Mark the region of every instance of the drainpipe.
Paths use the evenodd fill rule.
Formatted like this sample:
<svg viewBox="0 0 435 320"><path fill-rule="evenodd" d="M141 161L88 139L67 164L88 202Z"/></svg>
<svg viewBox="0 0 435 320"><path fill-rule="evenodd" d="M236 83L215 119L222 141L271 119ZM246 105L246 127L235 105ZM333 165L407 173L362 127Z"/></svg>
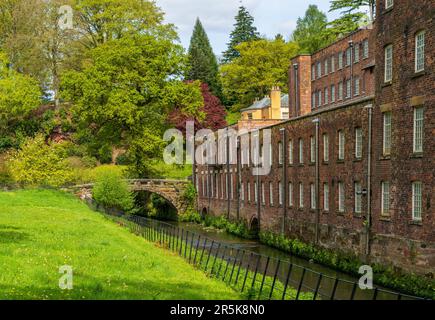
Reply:
<svg viewBox="0 0 435 320"><path fill-rule="evenodd" d="M240 198L241 178L241 153L241 148L240 137L237 137L237 154L236 152L237 160L237 186L236 190L237 200L237 221L239 221L240 217Z"/></svg>
<svg viewBox="0 0 435 320"><path fill-rule="evenodd" d="M227 140L226 149L226 158L227 178L226 188L227 199L227 218L229 221L230 217L231 202L230 185L231 181L230 168L229 154L230 150L230 140L228 132L228 127L226 130L226 142Z"/></svg>
<svg viewBox="0 0 435 320"><path fill-rule="evenodd" d="M317 118L312 121L315 123L315 164L316 162L315 169L315 188L316 208L316 212L315 233L315 243L318 244L319 240L319 236L320 214L320 174L319 151L319 128L320 120Z"/></svg>
<svg viewBox="0 0 435 320"><path fill-rule="evenodd" d="M348 98L352 99L353 95L353 84L354 86L353 79L353 49L354 45L353 40L351 40L349 41L350 53L350 79L351 83L350 90L350 97Z"/></svg>
<svg viewBox="0 0 435 320"><path fill-rule="evenodd" d="M282 152L283 161L282 162L282 168L283 170L282 175L283 179L282 184L282 194L283 212L282 233L283 237L285 234L286 229L287 209L287 198L288 194L287 185L287 159L286 155L287 145L286 132L285 128L281 128L280 130L281 134L281 138L282 144L281 142L282 150L279 152ZM281 192L281 190L278 191Z"/></svg>
<svg viewBox="0 0 435 320"><path fill-rule="evenodd" d="M365 107L368 111L368 146L367 179L367 210L366 233L366 256L368 257L370 254L370 238L372 219L371 214L372 216L371 207L371 185L372 163L372 124L373 110L373 106L370 104Z"/></svg>
<svg viewBox="0 0 435 320"><path fill-rule="evenodd" d="M295 86L294 91L295 89L295 113L293 116L295 117L299 115L299 94L298 89L299 85L298 83L299 81L298 76L298 72L299 66L296 62L294 65L293 63L294 70Z"/></svg>

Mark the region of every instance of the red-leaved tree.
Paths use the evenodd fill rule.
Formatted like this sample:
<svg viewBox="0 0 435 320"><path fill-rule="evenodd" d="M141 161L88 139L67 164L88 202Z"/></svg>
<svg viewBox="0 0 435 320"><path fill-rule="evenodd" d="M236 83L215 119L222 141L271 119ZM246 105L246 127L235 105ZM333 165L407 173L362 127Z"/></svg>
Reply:
<svg viewBox="0 0 435 320"><path fill-rule="evenodd" d="M186 121L194 121L195 125L195 132L201 129L207 129L216 130L226 127L227 123L225 119L226 115L225 107L221 103L220 99L212 94L207 84L201 83L201 90L203 97L204 101L204 105L201 110L205 114L205 118L202 120L188 116L184 114L177 108L175 109L169 114L168 119L169 123L174 126L185 134L186 126Z"/></svg>

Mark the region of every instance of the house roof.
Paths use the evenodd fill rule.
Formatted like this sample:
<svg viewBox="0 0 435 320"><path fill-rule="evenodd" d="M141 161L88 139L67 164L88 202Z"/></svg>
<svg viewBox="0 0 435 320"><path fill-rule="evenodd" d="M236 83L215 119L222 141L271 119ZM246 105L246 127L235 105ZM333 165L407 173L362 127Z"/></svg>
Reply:
<svg viewBox="0 0 435 320"><path fill-rule="evenodd" d="M245 112L249 111L260 110L268 108L271 106L271 99L268 97L266 97L261 100L257 100L249 107L241 110L241 112ZM286 94L281 96L281 108L288 108L289 104L289 98L288 94Z"/></svg>

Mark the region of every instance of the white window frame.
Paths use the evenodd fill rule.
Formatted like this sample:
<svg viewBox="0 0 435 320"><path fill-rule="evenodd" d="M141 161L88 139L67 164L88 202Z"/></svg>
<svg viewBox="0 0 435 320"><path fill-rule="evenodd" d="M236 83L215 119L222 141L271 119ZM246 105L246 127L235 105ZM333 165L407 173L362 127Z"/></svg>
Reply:
<svg viewBox="0 0 435 320"><path fill-rule="evenodd" d="M383 181L381 184L381 215L384 216L389 216L390 214L390 183L387 181Z"/></svg>
<svg viewBox="0 0 435 320"><path fill-rule="evenodd" d="M311 200L310 201L311 205L311 209L314 210L316 209L316 197L315 186L312 182L310 185L310 196Z"/></svg>
<svg viewBox="0 0 435 320"><path fill-rule="evenodd" d="M283 186L282 182L279 182L278 185L279 196L278 201L279 199L279 205L282 206L283 204Z"/></svg>
<svg viewBox="0 0 435 320"><path fill-rule="evenodd" d="M329 104L329 89L327 86L324 90L324 105L325 105Z"/></svg>
<svg viewBox="0 0 435 320"><path fill-rule="evenodd" d="M343 67L343 52L339 52L338 55L338 70L341 70Z"/></svg>
<svg viewBox="0 0 435 320"><path fill-rule="evenodd" d="M322 71L321 62L318 62L317 65L317 79L321 78L322 74Z"/></svg>
<svg viewBox="0 0 435 320"><path fill-rule="evenodd" d="M351 88L352 86L351 79L347 79L349 80L346 80L346 98L351 98Z"/></svg>
<svg viewBox="0 0 435 320"><path fill-rule="evenodd" d="M331 85L331 103L334 103L335 101L335 97L336 99L335 94L335 85Z"/></svg>
<svg viewBox="0 0 435 320"><path fill-rule="evenodd" d="M385 0L385 8L387 9L392 8L394 4L394 0Z"/></svg>
<svg viewBox="0 0 435 320"><path fill-rule="evenodd" d="M339 148L338 149L338 160L344 160L345 158L345 135L343 130L339 130L338 133Z"/></svg>
<svg viewBox="0 0 435 320"><path fill-rule="evenodd" d="M354 52L354 63L358 63L360 60L360 45L358 42L356 45L355 43Z"/></svg>
<svg viewBox="0 0 435 320"><path fill-rule="evenodd" d="M254 182L254 200L257 205L258 202L258 187L257 182Z"/></svg>
<svg viewBox="0 0 435 320"><path fill-rule="evenodd" d="M325 162L329 162L329 137L327 133L323 134L323 161Z"/></svg>
<svg viewBox="0 0 435 320"><path fill-rule="evenodd" d="M299 183L299 208L304 208L304 195L303 184L301 183Z"/></svg>
<svg viewBox="0 0 435 320"><path fill-rule="evenodd" d="M304 147L303 144L303 140L301 137L299 140L299 164L304 164L304 158L303 154L304 150L303 151Z"/></svg>
<svg viewBox="0 0 435 320"><path fill-rule="evenodd" d="M416 181L412 183L412 217L413 221L422 221L423 204L422 197L423 191L423 187L422 182L418 181Z"/></svg>
<svg viewBox="0 0 435 320"><path fill-rule="evenodd" d="M318 93L318 107L322 106L322 90L319 90Z"/></svg>
<svg viewBox="0 0 435 320"><path fill-rule="evenodd" d="M311 163L315 163L315 144L316 146L315 138L316 137L312 136L310 138L310 161Z"/></svg>
<svg viewBox="0 0 435 320"><path fill-rule="evenodd" d="M284 160L283 157L283 144L284 143L280 142L278 144L278 153L279 165L283 165Z"/></svg>
<svg viewBox="0 0 435 320"><path fill-rule="evenodd" d="M329 187L328 183L324 183L323 186L323 207L324 211L328 212L329 210Z"/></svg>
<svg viewBox="0 0 435 320"><path fill-rule="evenodd" d="M338 88L338 100L343 100L343 91L344 85L342 80L340 83L339 81Z"/></svg>
<svg viewBox="0 0 435 320"><path fill-rule="evenodd" d="M420 72L425 70L425 30L418 32L415 37L415 73Z"/></svg>
<svg viewBox="0 0 435 320"><path fill-rule="evenodd" d="M363 42L363 59L367 59L369 56L369 43L368 39L365 39Z"/></svg>
<svg viewBox="0 0 435 320"><path fill-rule="evenodd" d="M355 127L355 158L360 159L362 158L363 137L362 133L362 129L361 127L357 127L356 129Z"/></svg>
<svg viewBox="0 0 435 320"><path fill-rule="evenodd" d="M243 203L245 200L244 187L244 183L242 182L240 186L240 198Z"/></svg>
<svg viewBox="0 0 435 320"><path fill-rule="evenodd" d="M346 66L350 66L352 62L351 56L352 50L352 48L350 47L346 49Z"/></svg>
<svg viewBox="0 0 435 320"><path fill-rule="evenodd" d="M261 184L261 204L264 205L266 204L265 195L265 185L263 181Z"/></svg>
<svg viewBox="0 0 435 320"><path fill-rule="evenodd" d="M289 164L291 164L291 166L294 162L293 151L293 140L289 140L288 153L289 151Z"/></svg>
<svg viewBox="0 0 435 320"><path fill-rule="evenodd" d="M289 207L293 207L294 204L293 199L293 183L291 182L290 181L288 185L289 189L288 188L289 195L288 195L289 197Z"/></svg>
<svg viewBox="0 0 435 320"><path fill-rule="evenodd" d="M324 62L324 73L326 76L329 72L329 67L328 60L327 58Z"/></svg>
<svg viewBox="0 0 435 320"><path fill-rule="evenodd" d="M383 113L383 155L389 155L391 154L392 142L392 115L391 110L387 112Z"/></svg>
<svg viewBox="0 0 435 320"><path fill-rule="evenodd" d="M247 184L248 198L248 202L251 202L251 185L249 181Z"/></svg>
<svg viewBox="0 0 435 320"><path fill-rule="evenodd" d="M414 109L414 114L413 127L414 125L413 134L413 152L416 153L421 153L423 152L424 130L424 108L422 107L417 107L415 108Z"/></svg>
<svg viewBox="0 0 435 320"><path fill-rule="evenodd" d="M384 82L387 83L392 81L393 75L393 45L390 44L385 47L385 56L384 65L385 63L384 70Z"/></svg>
<svg viewBox="0 0 435 320"><path fill-rule="evenodd" d="M332 56L331 59L331 68L330 73L334 73L335 71L335 56Z"/></svg>
<svg viewBox="0 0 435 320"><path fill-rule="evenodd" d="M340 181L339 183L338 181L338 210L340 213L344 213L345 211L345 192L344 183Z"/></svg>
<svg viewBox="0 0 435 320"><path fill-rule="evenodd" d="M274 206L273 188L273 184L271 181L269 184L269 200L270 206Z"/></svg>
<svg viewBox="0 0 435 320"><path fill-rule="evenodd" d="M354 84L354 96L359 96L360 94L360 79L359 77L355 77Z"/></svg>

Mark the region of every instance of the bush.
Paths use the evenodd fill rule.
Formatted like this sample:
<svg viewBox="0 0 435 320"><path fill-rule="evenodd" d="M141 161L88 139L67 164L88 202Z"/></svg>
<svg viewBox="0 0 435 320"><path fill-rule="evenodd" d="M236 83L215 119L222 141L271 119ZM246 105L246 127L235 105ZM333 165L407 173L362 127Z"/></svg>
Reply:
<svg viewBox="0 0 435 320"><path fill-rule="evenodd" d="M118 172L114 171L108 171L108 170L99 174L93 189L93 198L97 203L109 208L113 208L121 210L127 213L135 213L135 206L134 195L130 190L128 184Z"/></svg>
<svg viewBox="0 0 435 320"><path fill-rule="evenodd" d="M68 164L66 149L64 144L46 143L43 135L38 135L34 138L27 138L21 146L20 150L11 152L7 160L7 167L13 180L20 185L33 187L38 186L46 186L57 187L64 186L73 182L74 178L72 169Z"/></svg>

